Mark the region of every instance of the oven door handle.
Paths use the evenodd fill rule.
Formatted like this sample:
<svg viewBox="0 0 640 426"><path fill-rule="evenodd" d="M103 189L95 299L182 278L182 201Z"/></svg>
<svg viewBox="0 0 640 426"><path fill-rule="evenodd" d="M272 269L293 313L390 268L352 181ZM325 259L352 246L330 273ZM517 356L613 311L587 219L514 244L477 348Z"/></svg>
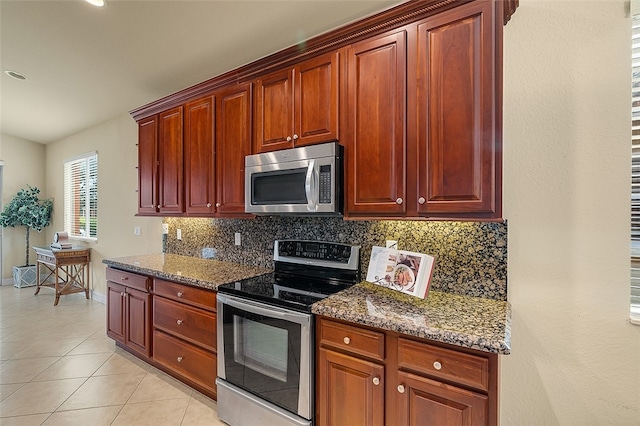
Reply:
<svg viewBox="0 0 640 426"><path fill-rule="evenodd" d="M310 315L281 309L281 308L251 301L245 299L241 299L231 296L218 293L217 298L218 302L252 313L265 316L267 317L281 319L303 325L309 324Z"/></svg>

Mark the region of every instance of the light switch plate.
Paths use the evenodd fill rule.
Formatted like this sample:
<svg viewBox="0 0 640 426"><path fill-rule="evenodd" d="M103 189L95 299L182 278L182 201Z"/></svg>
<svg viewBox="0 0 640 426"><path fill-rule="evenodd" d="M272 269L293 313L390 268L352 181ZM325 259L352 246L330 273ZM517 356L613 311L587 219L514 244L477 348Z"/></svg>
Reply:
<svg viewBox="0 0 640 426"><path fill-rule="evenodd" d="M236 232L235 235L235 244L236 246L240 246L241 244L241 234L238 232Z"/></svg>
<svg viewBox="0 0 640 426"><path fill-rule="evenodd" d="M178 240L182 240L182 234L181 229L177 229L176 232L176 237Z"/></svg>

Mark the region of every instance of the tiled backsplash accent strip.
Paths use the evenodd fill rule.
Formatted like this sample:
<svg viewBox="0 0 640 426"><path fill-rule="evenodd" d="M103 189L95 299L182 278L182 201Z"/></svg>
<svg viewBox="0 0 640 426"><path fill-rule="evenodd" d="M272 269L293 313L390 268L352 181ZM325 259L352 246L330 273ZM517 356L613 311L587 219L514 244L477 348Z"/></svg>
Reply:
<svg viewBox="0 0 640 426"><path fill-rule="evenodd" d="M260 216L253 219L165 218L164 222L169 224L169 234L164 245L166 253L203 257L203 248L214 248L218 260L237 262L255 266L272 268L273 242L278 239L295 239L322 240L361 245L363 278L366 274L372 245L384 246L387 239L397 240L399 249L426 253L436 257L436 264L430 289L453 293L502 300L507 300L507 223L486 222L368 221L348 221L341 218ZM234 232L241 232L242 246L234 246ZM182 240L176 240L176 231L179 227L182 231Z"/></svg>

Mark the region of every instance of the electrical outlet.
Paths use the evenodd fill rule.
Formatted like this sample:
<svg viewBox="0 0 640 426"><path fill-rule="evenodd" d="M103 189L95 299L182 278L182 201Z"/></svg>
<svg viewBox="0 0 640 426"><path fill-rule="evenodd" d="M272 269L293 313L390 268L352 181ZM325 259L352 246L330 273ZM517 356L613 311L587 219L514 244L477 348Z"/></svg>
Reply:
<svg viewBox="0 0 640 426"><path fill-rule="evenodd" d="M162 226L162 234L167 235L169 234L169 224L165 223L163 223Z"/></svg>
<svg viewBox="0 0 640 426"><path fill-rule="evenodd" d="M241 234L238 232L236 232L235 235L235 244L236 246L240 246L241 244Z"/></svg>
<svg viewBox="0 0 640 426"><path fill-rule="evenodd" d="M181 229L178 228L176 231L176 236L177 240L182 240L182 233Z"/></svg>
<svg viewBox="0 0 640 426"><path fill-rule="evenodd" d="M134 226L134 235L139 236L141 235L141 228L140 226L136 226L135 228Z"/></svg>
<svg viewBox="0 0 640 426"><path fill-rule="evenodd" d="M386 246L387 248L391 248L398 249L398 245L397 247L398 241L396 240L386 240Z"/></svg>

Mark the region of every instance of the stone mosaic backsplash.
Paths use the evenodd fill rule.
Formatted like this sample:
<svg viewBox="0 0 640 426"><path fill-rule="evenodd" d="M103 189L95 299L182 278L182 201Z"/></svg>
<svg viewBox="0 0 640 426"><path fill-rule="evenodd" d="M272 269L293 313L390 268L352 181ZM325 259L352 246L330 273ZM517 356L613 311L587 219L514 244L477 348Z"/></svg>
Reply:
<svg viewBox="0 0 640 426"><path fill-rule="evenodd" d="M321 240L360 245L362 254L361 263L362 274L366 276L372 245L384 246L387 239L397 240L399 249L424 253L437 257L430 288L439 291L498 300L507 300L507 223L482 222L375 221L350 221L340 218L259 216L252 219L170 218L163 218L169 226L169 234L163 237L163 249L166 253L209 258L261 267L272 268L273 244L276 239L294 239ZM234 245L235 232L241 233L241 246ZM175 231L179 228L182 232L182 240L177 240Z"/></svg>

